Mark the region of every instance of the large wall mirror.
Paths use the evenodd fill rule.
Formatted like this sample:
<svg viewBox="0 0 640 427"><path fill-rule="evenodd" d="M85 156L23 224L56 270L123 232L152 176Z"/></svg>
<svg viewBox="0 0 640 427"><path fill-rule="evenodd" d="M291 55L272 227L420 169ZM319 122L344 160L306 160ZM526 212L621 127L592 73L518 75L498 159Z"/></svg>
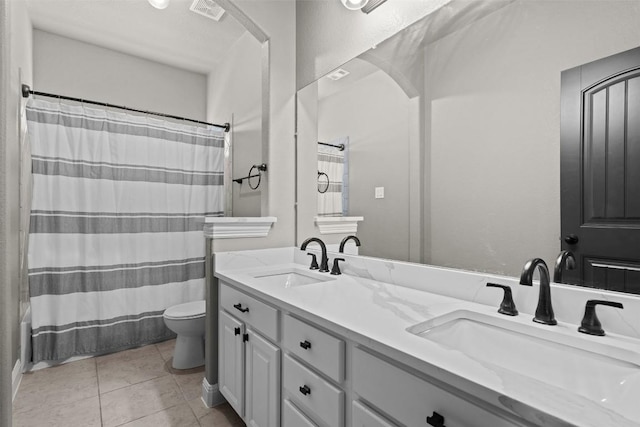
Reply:
<svg viewBox="0 0 640 427"><path fill-rule="evenodd" d="M308 140L298 151L309 163L316 162L317 176L316 191L304 195L305 199L314 209L315 223L326 217L362 218L358 225L358 236L365 241L386 242L382 245L362 246L360 251L363 255L410 260L410 191L419 181L418 162L411 163L411 153L416 151L418 139L414 125L418 122L419 106L417 100L409 97L393 78L373 64L359 57L342 66L330 77L324 78L299 92L299 116L305 114L308 121L315 123L307 133L303 132L300 136Z"/></svg>
<svg viewBox="0 0 640 427"><path fill-rule="evenodd" d="M28 15L33 27L33 90L98 101L144 110L158 112L218 124L231 123L231 130L227 135L225 174L225 216L261 216L261 195L266 183L255 189L257 178L237 184L232 179L246 177L252 166L263 163L263 145L267 144L268 132L263 128L268 106L264 64L268 64L268 44L264 35L228 0L213 2L186 0L170 0L166 9L156 9L146 0L135 0L123 2L68 0L53 1L39 0L25 0ZM241 97L231 95L243 92Z"/></svg>
<svg viewBox="0 0 640 427"><path fill-rule="evenodd" d="M561 72L640 45L640 7L636 1L453 1L340 67L350 73L336 82L323 77L298 92L298 239L319 234L312 221L318 213L317 194L318 142L332 142L348 136L348 213L365 217L358 229L361 254L518 277L526 260L540 256L552 265L562 249L571 249L561 239L560 139L561 119ZM376 199L375 187L385 187L384 199Z"/></svg>

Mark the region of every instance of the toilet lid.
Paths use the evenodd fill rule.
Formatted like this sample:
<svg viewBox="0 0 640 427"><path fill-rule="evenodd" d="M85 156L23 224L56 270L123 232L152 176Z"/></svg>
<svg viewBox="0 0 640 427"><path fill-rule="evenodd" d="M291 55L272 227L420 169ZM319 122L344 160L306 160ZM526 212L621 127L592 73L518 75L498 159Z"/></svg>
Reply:
<svg viewBox="0 0 640 427"><path fill-rule="evenodd" d="M203 300L195 301L181 304L170 307L166 309L164 313L164 317L168 318L181 319L185 319L201 317L205 316L206 307L204 299Z"/></svg>

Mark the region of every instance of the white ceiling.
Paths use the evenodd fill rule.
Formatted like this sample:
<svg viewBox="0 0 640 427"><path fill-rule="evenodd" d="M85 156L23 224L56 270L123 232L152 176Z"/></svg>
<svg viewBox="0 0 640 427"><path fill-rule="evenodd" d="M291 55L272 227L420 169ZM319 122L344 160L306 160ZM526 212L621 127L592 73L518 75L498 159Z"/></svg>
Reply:
<svg viewBox="0 0 640 427"><path fill-rule="evenodd" d="M57 34L166 64L193 71L207 74L221 62L231 46L245 33L246 29L227 13L217 22L188 10L193 0L170 0L169 6L163 10L154 9L146 0L20 0L26 2L34 28Z"/></svg>
<svg viewBox="0 0 640 427"><path fill-rule="evenodd" d="M338 92L343 91L350 87L356 82L379 70L379 68L368 62L357 58L355 58L338 68L348 71L350 74L338 80L332 80L325 76L324 76L318 80L318 100L321 100Z"/></svg>

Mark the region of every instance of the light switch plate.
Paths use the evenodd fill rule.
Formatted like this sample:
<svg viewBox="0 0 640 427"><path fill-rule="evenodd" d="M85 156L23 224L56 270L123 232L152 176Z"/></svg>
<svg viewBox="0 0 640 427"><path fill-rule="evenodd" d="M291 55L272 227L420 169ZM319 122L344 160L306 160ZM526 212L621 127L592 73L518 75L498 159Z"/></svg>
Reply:
<svg viewBox="0 0 640 427"><path fill-rule="evenodd" d="M376 199L380 199L384 198L384 187L375 187L375 197Z"/></svg>

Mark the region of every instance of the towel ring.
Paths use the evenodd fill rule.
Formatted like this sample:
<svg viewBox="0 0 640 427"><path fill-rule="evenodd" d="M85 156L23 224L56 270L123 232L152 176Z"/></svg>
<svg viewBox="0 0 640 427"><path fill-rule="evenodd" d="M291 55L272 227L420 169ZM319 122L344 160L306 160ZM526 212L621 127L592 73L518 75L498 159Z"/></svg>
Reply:
<svg viewBox="0 0 640 427"><path fill-rule="evenodd" d="M263 163L259 165L253 165L250 170L247 179L248 184L251 189L254 190L258 188L261 182L261 172L267 170L267 167L265 163ZM254 169L258 169L257 170L258 181L255 187L251 185L251 180L250 182L251 177L256 175L252 175L252 173Z"/></svg>
<svg viewBox="0 0 640 427"><path fill-rule="evenodd" d="M318 188L318 192L322 194L326 193L328 190L330 183L329 177L326 173L318 171L318 179L317 177L318 183L317 182ZM326 178L326 182L322 179L322 175Z"/></svg>

